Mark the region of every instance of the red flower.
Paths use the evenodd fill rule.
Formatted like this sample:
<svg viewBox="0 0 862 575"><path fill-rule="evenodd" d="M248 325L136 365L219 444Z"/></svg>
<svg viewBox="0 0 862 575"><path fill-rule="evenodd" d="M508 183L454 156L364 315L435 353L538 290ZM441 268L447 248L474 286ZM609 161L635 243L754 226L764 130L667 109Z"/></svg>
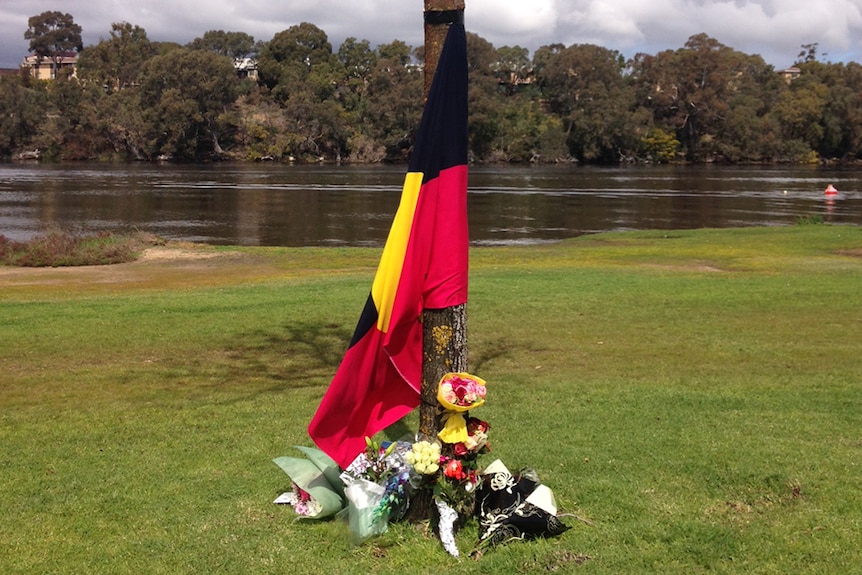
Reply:
<svg viewBox="0 0 862 575"><path fill-rule="evenodd" d="M454 444L453 449L454 454L459 457L462 457L468 453L468 450L466 446L462 441L458 443Z"/></svg>
<svg viewBox="0 0 862 575"><path fill-rule="evenodd" d="M479 418L470 417L467 421L467 426L468 434L472 435L477 432L486 433L491 428L488 422L478 419Z"/></svg>
<svg viewBox="0 0 862 575"><path fill-rule="evenodd" d="M461 461L456 459L451 459L446 465L444 469L444 475L450 479L461 480L466 478Z"/></svg>

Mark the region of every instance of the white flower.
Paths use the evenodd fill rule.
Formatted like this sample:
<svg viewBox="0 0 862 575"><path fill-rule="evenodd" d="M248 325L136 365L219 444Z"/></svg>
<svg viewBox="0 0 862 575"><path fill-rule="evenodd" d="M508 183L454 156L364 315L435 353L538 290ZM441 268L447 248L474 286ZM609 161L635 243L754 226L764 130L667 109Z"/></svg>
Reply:
<svg viewBox="0 0 862 575"><path fill-rule="evenodd" d="M416 473L424 475L430 475L435 473L439 470L440 448L439 444L426 441L420 441L413 444L411 450L405 454L405 461L412 466Z"/></svg>

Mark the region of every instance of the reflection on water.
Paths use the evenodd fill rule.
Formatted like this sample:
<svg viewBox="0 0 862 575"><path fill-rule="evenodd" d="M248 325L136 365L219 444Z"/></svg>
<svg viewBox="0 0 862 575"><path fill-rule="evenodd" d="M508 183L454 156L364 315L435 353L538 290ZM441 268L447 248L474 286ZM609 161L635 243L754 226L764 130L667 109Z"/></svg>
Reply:
<svg viewBox="0 0 862 575"><path fill-rule="evenodd" d="M383 245L399 198L405 167L303 166L224 164L198 165L82 165L0 164L0 234L21 241L52 227L81 232L143 230L168 238L222 244L299 246L314 245ZM478 245L546 242L598 231L641 229L669 229L791 224L801 217L819 216L836 223L862 225L862 171L814 168L639 167L603 168L567 166L482 167L471 167L468 199L471 241ZM830 202L822 193L832 183L841 193Z"/></svg>

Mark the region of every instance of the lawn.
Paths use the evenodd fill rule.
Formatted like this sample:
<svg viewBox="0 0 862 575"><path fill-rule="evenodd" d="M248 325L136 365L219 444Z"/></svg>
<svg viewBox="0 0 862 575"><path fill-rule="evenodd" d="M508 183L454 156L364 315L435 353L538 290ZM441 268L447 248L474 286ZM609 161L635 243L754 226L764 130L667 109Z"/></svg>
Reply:
<svg viewBox="0 0 862 575"><path fill-rule="evenodd" d="M480 415L491 423L492 454L512 469L532 467L553 491L570 530L557 538L502 546L475 560L449 558L424 524L393 524L388 533L357 546L339 521L296 522L291 508L271 504L290 482L271 460L310 443L305 429L342 356L366 298L380 252L369 248L234 248L168 244L153 248L134 263L74 268L0 268L0 570L5 573L243 573L488 573L862 573L862 352L862 228L811 224L785 227L597 234L550 245L472 249L468 330L470 370L488 381L489 397ZM478 532L471 522L457 536L462 551L470 551ZM417 428L414 415L388 435Z"/></svg>

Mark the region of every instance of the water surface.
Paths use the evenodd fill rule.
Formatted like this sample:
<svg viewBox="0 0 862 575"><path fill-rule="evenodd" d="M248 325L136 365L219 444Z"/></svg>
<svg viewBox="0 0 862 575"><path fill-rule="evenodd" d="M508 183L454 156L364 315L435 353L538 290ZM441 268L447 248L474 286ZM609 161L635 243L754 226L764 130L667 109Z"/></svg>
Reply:
<svg viewBox="0 0 862 575"><path fill-rule="evenodd" d="M398 202L405 170L404 166L298 166L271 164L218 164L196 165L148 164L57 164L17 163L0 165L0 235L22 241L51 228L80 232L144 230L166 238L220 244L297 246L324 245L383 245ZM820 217L834 223L862 225L862 170L797 167L739 168L692 166L681 167L479 166L470 169L468 200L471 241L475 246L555 241L586 233L616 230L789 225L804 217ZM826 198L823 192L830 183L841 192L837 198Z"/></svg>

